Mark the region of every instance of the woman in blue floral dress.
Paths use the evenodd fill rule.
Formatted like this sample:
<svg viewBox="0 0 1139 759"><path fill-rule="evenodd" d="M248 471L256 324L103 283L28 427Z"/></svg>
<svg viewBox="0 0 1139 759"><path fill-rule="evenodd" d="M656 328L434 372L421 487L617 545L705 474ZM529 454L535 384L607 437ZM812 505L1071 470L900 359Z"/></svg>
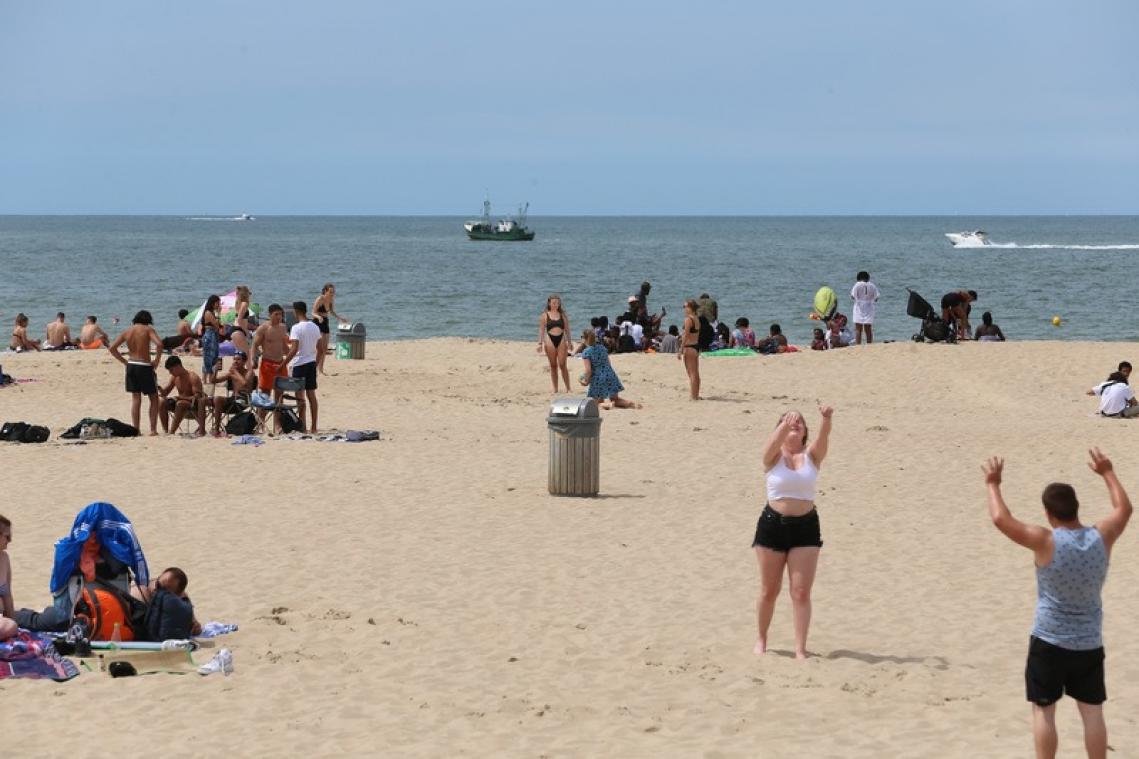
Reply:
<svg viewBox="0 0 1139 759"><path fill-rule="evenodd" d="M619 393L625 389L610 364L608 350L597 341L596 333L592 330L587 330L581 338L586 347L580 354L585 363L585 371L580 378L581 384L588 386L587 396L600 400L602 408L640 408L641 405L619 397Z"/></svg>

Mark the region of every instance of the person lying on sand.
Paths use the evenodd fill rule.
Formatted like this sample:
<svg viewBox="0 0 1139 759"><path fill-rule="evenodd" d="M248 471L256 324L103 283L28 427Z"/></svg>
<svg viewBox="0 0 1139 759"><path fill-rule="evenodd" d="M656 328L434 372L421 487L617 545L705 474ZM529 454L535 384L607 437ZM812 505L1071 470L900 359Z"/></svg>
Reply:
<svg viewBox="0 0 1139 759"><path fill-rule="evenodd" d="M185 592L188 585L188 577L184 571L176 567L172 567L164 570L159 576L144 587L132 584L131 595L148 606L152 605L156 600L160 600L160 591L165 591L184 603L184 611L189 623L188 634L180 634L180 630L160 636L163 640L169 637L179 639L201 634L202 627L194 614L191 598Z"/></svg>

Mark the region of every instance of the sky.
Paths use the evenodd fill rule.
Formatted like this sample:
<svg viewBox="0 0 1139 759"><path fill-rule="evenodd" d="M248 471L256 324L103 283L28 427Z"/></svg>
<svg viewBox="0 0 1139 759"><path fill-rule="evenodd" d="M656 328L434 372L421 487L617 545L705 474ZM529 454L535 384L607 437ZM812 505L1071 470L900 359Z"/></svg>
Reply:
<svg viewBox="0 0 1139 759"><path fill-rule="evenodd" d="M322 2L69 2L0 0L0 213L477 214L486 195L502 210L529 200L532 214L878 214L1139 213L1139 56L1134 49L1139 7L1133 0L1037 0L706 2Z"/></svg>

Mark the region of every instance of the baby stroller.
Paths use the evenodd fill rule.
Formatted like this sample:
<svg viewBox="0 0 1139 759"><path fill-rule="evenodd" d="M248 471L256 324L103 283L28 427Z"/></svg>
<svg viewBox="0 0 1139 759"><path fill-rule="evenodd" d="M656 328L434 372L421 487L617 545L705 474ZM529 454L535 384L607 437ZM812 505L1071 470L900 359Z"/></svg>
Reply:
<svg viewBox="0 0 1139 759"><path fill-rule="evenodd" d="M907 306L907 315L922 320L921 330L912 337L915 342L956 342L955 331L952 325L941 319L939 314L927 301L914 291L907 288L909 295Z"/></svg>

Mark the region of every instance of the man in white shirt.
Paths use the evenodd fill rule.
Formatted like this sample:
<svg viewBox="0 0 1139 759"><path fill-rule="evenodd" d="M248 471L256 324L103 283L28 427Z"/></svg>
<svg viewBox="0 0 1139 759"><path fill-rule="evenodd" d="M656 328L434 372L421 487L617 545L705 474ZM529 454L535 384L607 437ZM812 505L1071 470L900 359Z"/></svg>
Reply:
<svg viewBox="0 0 1139 759"><path fill-rule="evenodd" d="M878 288L871 282L869 273L865 271L859 271L855 283L851 291L851 297L854 302L853 307L853 319L855 326L855 343L861 345L863 332L865 332L867 345L873 342L873 333L872 326L876 309L876 303L880 295Z"/></svg>
<svg viewBox="0 0 1139 759"><path fill-rule="evenodd" d="M1124 374L1118 371L1112 373L1106 381L1092 389L1089 393L1100 398L1098 411L1102 416L1129 418L1139 416L1139 406Z"/></svg>
<svg viewBox="0 0 1139 759"><path fill-rule="evenodd" d="M295 301L293 307L297 322L291 329L289 335L289 351L285 359L293 378L304 379L305 398L301 398L298 393L298 408L302 429L306 429L306 405L311 409L311 426L307 427L310 433L315 434L317 430L318 402L316 394L317 384L317 351L321 334L318 326L307 318L307 305L302 301Z"/></svg>

